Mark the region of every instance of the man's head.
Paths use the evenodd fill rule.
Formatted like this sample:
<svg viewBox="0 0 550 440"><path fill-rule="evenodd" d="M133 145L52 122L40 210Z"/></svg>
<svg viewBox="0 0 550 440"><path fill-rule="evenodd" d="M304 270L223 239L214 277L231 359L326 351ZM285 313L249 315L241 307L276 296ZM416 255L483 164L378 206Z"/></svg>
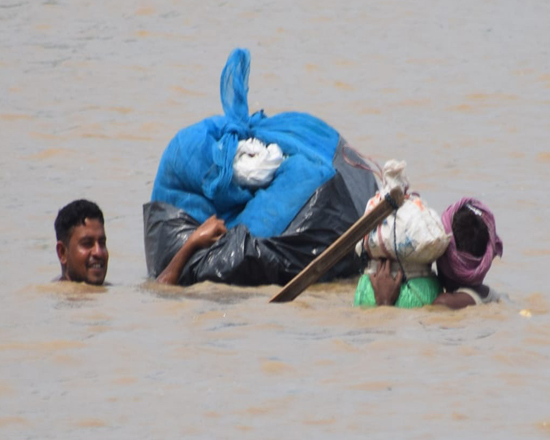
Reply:
<svg viewBox="0 0 550 440"><path fill-rule="evenodd" d="M71 202L60 210L55 221L55 228L57 240L56 250L62 269L61 280L84 282L95 285L103 284L107 271L109 254L106 245L106 237L104 229L104 219L101 209L94 203L83 199Z"/></svg>
<svg viewBox="0 0 550 440"><path fill-rule="evenodd" d="M452 235L451 240L445 252L437 261L438 274L448 288L453 284L459 287L478 286L482 284L495 256L502 256L503 248L502 242L497 234L494 216L487 206L478 200L471 198L463 198L456 203L448 207L443 213L441 219L446 232Z"/></svg>
<svg viewBox="0 0 550 440"><path fill-rule="evenodd" d="M468 204L462 207L454 214L452 222L452 230L456 245L457 250L469 253L475 257L482 257L485 253L489 240L489 232L487 226L483 220L481 211L480 211Z"/></svg>

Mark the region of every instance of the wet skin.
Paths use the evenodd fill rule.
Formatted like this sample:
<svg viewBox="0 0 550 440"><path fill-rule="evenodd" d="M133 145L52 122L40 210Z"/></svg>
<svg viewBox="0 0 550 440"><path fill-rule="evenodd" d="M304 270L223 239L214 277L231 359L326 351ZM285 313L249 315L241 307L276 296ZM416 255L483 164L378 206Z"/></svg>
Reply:
<svg viewBox="0 0 550 440"><path fill-rule="evenodd" d="M60 280L83 282L94 285L102 285L105 279L107 271L109 254L106 245L106 237L103 224L98 219L85 219L84 225L78 225L73 228L68 243L58 241L56 247L58 257L62 267L62 273Z"/></svg>

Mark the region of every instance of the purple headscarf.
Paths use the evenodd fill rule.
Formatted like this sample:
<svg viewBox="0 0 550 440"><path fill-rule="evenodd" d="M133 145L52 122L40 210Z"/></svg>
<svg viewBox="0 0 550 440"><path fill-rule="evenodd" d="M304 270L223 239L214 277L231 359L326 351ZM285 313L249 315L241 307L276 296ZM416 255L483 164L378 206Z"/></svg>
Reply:
<svg viewBox="0 0 550 440"><path fill-rule="evenodd" d="M503 252L503 244L496 232L496 227L494 217L491 211L481 202L472 198L462 198L460 201L449 207L442 213L442 222L447 233L451 235L451 240L446 251L437 261L438 273L443 274L447 278L455 282L464 287L469 286L478 286L482 283L490 267L495 256L501 257ZM488 228L489 234L489 240L485 254L481 257L476 257L466 252L457 250L455 240L452 234L452 223L455 213L466 204L477 214L481 216Z"/></svg>

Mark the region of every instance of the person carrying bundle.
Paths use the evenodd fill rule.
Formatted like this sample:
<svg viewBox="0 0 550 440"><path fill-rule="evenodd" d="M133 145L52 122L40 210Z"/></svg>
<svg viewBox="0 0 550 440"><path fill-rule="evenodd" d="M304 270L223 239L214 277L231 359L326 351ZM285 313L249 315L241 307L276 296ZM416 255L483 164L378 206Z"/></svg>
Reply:
<svg viewBox="0 0 550 440"><path fill-rule="evenodd" d="M356 253L368 256L369 260L365 273L359 280L356 292L354 304L363 306L390 305L406 308L420 307L427 304L431 304L443 288L431 268L434 261L444 253L449 243L449 238L439 217L438 213L428 207L425 201L417 194L409 191L409 182L405 174L406 163L392 160L385 164L382 175L382 190L369 200L365 211L369 212L392 188L400 187L405 195L405 201L399 208L359 242L356 247ZM388 294L386 284L400 286ZM377 288L383 281L384 285Z"/></svg>
<svg viewBox="0 0 550 440"><path fill-rule="evenodd" d="M360 278L356 292L354 305L370 306L387 305L408 308L431 304L457 308L498 300L498 294L482 283L496 255L502 256L503 245L497 234L494 217L490 210L480 201L472 198L464 198L447 208L440 219L434 217L435 211L431 210L413 194L397 212L358 244L359 249L365 251L374 259L370 261L365 275ZM385 177L392 185L399 184L408 190L408 182L403 174L405 163L388 162L385 168ZM437 264L437 276L431 269L433 261ZM414 229L411 224L419 229Z"/></svg>

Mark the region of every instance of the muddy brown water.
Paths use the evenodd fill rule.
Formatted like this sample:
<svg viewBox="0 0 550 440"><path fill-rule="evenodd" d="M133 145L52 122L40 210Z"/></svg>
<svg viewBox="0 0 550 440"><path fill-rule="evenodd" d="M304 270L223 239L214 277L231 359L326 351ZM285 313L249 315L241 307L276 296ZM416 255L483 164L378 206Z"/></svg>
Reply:
<svg viewBox="0 0 550 440"><path fill-rule="evenodd" d="M339 438L550 438L550 307L546 276L549 264L550 76L550 3L542 0L522 1L287 1L196 2L175 0L143 1L41 1L0 0L0 275L2 298L0 313L0 439ZM181 128L220 111L219 76L229 52L236 47L249 47L252 57L249 100L251 111L263 108L268 115L289 110L310 112L334 126L357 150L381 163L393 157L407 161L411 185L439 212L463 195L479 197L494 210L505 256L496 262L486 280L503 295L503 302L454 312L430 307L414 310L352 308L355 279L313 286L291 304L266 304L279 287L242 288L205 283L186 288L157 286L146 281L141 207L149 198L160 155L172 136ZM58 208L80 196L97 201L105 212L110 256L108 279L113 285L103 288L48 282L58 274L53 225Z"/></svg>

